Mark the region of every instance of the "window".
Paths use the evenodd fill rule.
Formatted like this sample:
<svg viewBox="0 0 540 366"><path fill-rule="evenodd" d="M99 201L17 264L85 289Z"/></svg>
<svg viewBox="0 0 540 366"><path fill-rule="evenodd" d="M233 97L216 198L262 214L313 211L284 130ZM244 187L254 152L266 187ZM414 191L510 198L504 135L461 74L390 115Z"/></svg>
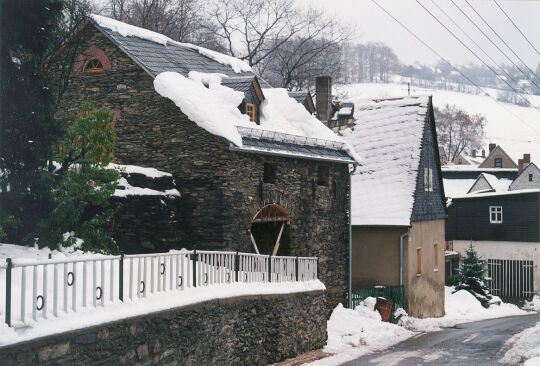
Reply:
<svg viewBox="0 0 540 366"><path fill-rule="evenodd" d="M97 59L90 59L86 64L84 70L86 72L91 72L89 73L96 72L102 72L104 69L102 63Z"/></svg>
<svg viewBox="0 0 540 366"><path fill-rule="evenodd" d="M502 206L491 206L489 207L490 215L490 223L502 223L503 221L503 217Z"/></svg>
<svg viewBox="0 0 540 366"><path fill-rule="evenodd" d="M275 183L276 179L276 170L274 165L269 163L264 163L264 169L263 182L266 183Z"/></svg>
<svg viewBox="0 0 540 366"><path fill-rule="evenodd" d="M417 248L416 253L416 275L419 276L422 274L422 257L421 248Z"/></svg>
<svg viewBox="0 0 540 366"><path fill-rule="evenodd" d="M432 168L424 168L424 190L427 191L433 191L433 172Z"/></svg>
<svg viewBox="0 0 540 366"><path fill-rule="evenodd" d="M438 271L439 263L439 245L438 243L434 243L433 248L433 263L434 271Z"/></svg>
<svg viewBox="0 0 540 366"><path fill-rule="evenodd" d="M533 180L533 174L531 174L533 173L529 174L528 179L529 177L529 182L532 182Z"/></svg>
<svg viewBox="0 0 540 366"><path fill-rule="evenodd" d="M459 165L463 164L463 162L461 158L458 159L458 164L461 164Z"/></svg>
<svg viewBox="0 0 540 366"><path fill-rule="evenodd" d="M497 168L502 168L502 158L495 158L494 161L494 167Z"/></svg>
<svg viewBox="0 0 540 366"><path fill-rule="evenodd" d="M318 166L317 179L317 184L320 186L329 186L330 178L329 166Z"/></svg>
<svg viewBox="0 0 540 366"><path fill-rule="evenodd" d="M246 113L249 117L250 121L253 122L257 123L257 112L256 105L251 103L246 103Z"/></svg>

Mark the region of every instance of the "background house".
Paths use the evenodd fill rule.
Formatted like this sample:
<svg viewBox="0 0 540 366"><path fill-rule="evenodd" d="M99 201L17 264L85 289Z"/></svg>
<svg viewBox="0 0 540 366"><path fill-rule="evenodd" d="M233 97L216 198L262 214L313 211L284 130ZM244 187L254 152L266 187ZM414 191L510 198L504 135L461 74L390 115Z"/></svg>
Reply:
<svg viewBox="0 0 540 366"><path fill-rule="evenodd" d="M245 63L231 57L194 46L175 42L162 35L99 16L92 16L49 62L49 67L61 91L58 117L66 121L72 118L81 102L87 100L115 111L116 144L113 157L116 163L156 168L171 174L180 195L168 211L169 219L152 226L153 216L145 215L142 205L124 205L136 211L119 213L112 229L120 247L129 252L161 251L173 248L234 250L272 254L319 257L320 277L327 287L327 306L329 310L346 300L348 284L349 208L349 164L355 163L343 141L312 116L283 89L274 89L258 78ZM134 226L133 216L144 218L148 221ZM134 234L127 238L120 235L127 227Z"/></svg>
<svg viewBox="0 0 540 366"><path fill-rule="evenodd" d="M352 289L378 286L395 287L404 285L407 312L416 318L444 316L444 228L446 215L432 104L430 96L365 101L355 100L355 125L343 131L343 136L354 148L361 160L361 165L352 177Z"/></svg>

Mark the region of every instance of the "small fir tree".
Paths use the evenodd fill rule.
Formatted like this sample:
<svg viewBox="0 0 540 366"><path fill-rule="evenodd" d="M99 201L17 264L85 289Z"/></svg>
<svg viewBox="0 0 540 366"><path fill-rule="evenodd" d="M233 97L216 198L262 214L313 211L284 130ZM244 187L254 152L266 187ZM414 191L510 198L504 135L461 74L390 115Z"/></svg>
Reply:
<svg viewBox="0 0 540 366"><path fill-rule="evenodd" d="M475 298L481 302L482 306L489 307L490 302L492 299L489 288L486 283L486 278L484 275L484 262L478 255L471 243L469 248L467 249L465 258L459 276L459 284L455 287L456 291L465 290L471 293Z"/></svg>
<svg viewBox="0 0 540 366"><path fill-rule="evenodd" d="M116 245L107 230L107 225L114 213L109 201L115 189L119 178L119 172L113 169L107 169L114 147L114 134L113 115L105 108L97 108L86 102L81 107L73 121L68 125L65 137L58 146L60 167L55 173L57 181L53 190L53 199L54 207L48 217L41 223L38 235L40 245L47 245L55 249L60 242L65 246L74 244L77 238L82 239L82 249L109 253L116 252Z"/></svg>

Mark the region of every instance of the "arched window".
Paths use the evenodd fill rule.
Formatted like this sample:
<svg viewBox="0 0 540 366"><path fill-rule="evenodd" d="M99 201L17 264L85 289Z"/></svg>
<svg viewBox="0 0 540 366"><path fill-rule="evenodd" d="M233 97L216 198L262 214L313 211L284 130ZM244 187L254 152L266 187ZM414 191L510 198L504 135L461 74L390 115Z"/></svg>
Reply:
<svg viewBox="0 0 540 366"><path fill-rule="evenodd" d="M88 60L84 68L84 72L94 73L96 72L100 72L104 71L104 68L100 60L99 60L95 58Z"/></svg>

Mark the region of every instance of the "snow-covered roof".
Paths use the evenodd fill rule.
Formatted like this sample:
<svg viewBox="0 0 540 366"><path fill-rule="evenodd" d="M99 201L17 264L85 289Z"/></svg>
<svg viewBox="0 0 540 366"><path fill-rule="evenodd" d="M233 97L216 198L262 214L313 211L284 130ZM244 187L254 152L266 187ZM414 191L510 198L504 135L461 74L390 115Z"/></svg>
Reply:
<svg viewBox="0 0 540 366"><path fill-rule="evenodd" d="M305 145L305 140L313 140L316 144L346 155L345 159L340 158L334 161L354 162L354 153L343 140L307 111L304 106L289 96L285 89L272 88L263 80L259 80L264 98L260 106L260 125L250 121L248 116L241 113L238 107L244 99L247 86L257 77L246 63L233 57L192 45L174 41L164 35L97 15L92 15L91 20L101 31L153 77L155 90L162 96L173 101L191 121L212 134L225 138L238 149L243 149L243 139L237 127L273 132L277 136L285 136L286 145L280 140L272 149L280 151L281 155L310 158L334 159L335 153L324 157L324 150L307 154L284 150L287 145ZM271 153L263 149L253 149L249 152Z"/></svg>
<svg viewBox="0 0 540 366"><path fill-rule="evenodd" d="M471 198L469 199L485 197L502 196L516 195L523 194L540 193L540 189L523 189L521 190L510 191L494 192L485 192L472 194L468 194L460 196L452 197L452 199L466 199Z"/></svg>
<svg viewBox="0 0 540 366"><path fill-rule="evenodd" d="M362 164L358 169L358 174L352 175L352 225L388 225L409 226L413 207L417 176L420 162L422 138L429 107L429 96L408 97L384 100L355 101L355 111L356 125L352 128L344 131L343 136L356 151Z"/></svg>
<svg viewBox="0 0 540 366"><path fill-rule="evenodd" d="M467 193L476 181L476 179L455 179L443 178L443 182L445 194L448 197L452 197L459 196L467 194Z"/></svg>

